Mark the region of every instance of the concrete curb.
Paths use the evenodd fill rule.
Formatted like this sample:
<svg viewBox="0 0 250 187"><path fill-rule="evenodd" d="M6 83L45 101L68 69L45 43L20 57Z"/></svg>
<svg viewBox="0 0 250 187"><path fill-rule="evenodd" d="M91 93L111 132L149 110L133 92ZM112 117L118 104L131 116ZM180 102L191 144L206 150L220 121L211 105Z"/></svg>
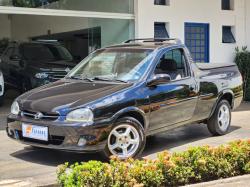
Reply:
<svg viewBox="0 0 250 187"><path fill-rule="evenodd" d="M242 175L244 176L239 176L230 178L217 180L208 182L201 183L190 185L186 185L189 187L202 187L219 186L228 186L230 184L232 186L248 186L250 183L250 175Z"/></svg>
<svg viewBox="0 0 250 187"><path fill-rule="evenodd" d="M221 186L229 186L230 183L230 186L238 187L240 186L244 187L249 185L250 183L250 175L243 175L245 176L240 176L224 179L223 179L207 182L195 184L185 186L188 187L204 187ZM0 187L5 187L9 186L18 187L28 187L32 186L41 187L58 187L60 186L56 183L52 184L46 184L42 185L36 184L32 184L32 183L28 181L14 180L8 180L4 181L0 181Z"/></svg>
<svg viewBox="0 0 250 187"><path fill-rule="evenodd" d="M9 186L14 187L59 187L59 186L56 182L54 183L41 184L32 182L33 181L25 180L2 180L4 181L0 181L0 187L11 187Z"/></svg>

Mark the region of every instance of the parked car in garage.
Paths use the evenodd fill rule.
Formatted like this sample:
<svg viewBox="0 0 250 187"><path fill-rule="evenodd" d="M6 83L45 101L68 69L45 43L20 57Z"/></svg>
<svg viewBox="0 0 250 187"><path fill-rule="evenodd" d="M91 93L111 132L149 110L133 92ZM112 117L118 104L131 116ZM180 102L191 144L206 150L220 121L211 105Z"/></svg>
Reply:
<svg viewBox="0 0 250 187"><path fill-rule="evenodd" d="M37 147L42 147L69 151L84 152L103 151L107 156L114 155L122 158L135 157L139 155L144 148L147 136L192 123L206 123L209 131L214 135L223 135L228 133L231 123L231 111L239 106L242 100L243 93L242 88L242 77L235 63L221 64L217 63L205 64L195 64L192 59L187 48L177 40L171 39L141 39L140 41L131 40L123 44L98 50L92 54L75 67L64 79L30 91L17 98L12 104L11 113L8 117L7 132L8 136L23 143Z"/></svg>
<svg viewBox="0 0 250 187"><path fill-rule="evenodd" d="M11 42L8 46L5 51L2 55L0 61L1 61L0 66L2 70L6 85L10 87L16 88L23 92L27 91L45 84L56 81L66 76L69 71L76 65L73 61L73 58L68 50L57 42L40 42Z"/></svg>
<svg viewBox="0 0 250 187"><path fill-rule="evenodd" d="M4 80L3 75L0 69L0 107L3 103L4 99Z"/></svg>

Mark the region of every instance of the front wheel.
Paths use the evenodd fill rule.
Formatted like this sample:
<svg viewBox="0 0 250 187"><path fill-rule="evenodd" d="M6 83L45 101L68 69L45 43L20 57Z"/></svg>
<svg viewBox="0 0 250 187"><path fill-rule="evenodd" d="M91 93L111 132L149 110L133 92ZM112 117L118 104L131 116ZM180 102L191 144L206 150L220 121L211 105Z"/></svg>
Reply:
<svg viewBox="0 0 250 187"><path fill-rule="evenodd" d="M121 159L126 159L130 157L135 158L139 156L145 147L146 139L144 132L144 131L140 122L133 118L129 117L125 117L118 120L115 125L112 129L108 137L107 145L106 146L104 152L107 157L114 156L116 156Z"/></svg>
<svg viewBox="0 0 250 187"><path fill-rule="evenodd" d="M219 102L214 113L210 119L208 121L208 128L211 133L212 134L216 136L224 135L228 133L231 123L231 108L229 102L225 100L223 100Z"/></svg>

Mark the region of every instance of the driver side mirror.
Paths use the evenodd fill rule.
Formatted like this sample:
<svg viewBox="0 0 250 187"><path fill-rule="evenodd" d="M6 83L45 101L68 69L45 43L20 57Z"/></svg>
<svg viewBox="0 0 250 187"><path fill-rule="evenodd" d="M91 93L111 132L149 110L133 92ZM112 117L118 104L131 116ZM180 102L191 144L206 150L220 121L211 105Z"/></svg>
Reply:
<svg viewBox="0 0 250 187"><path fill-rule="evenodd" d="M10 60L15 61L20 61L21 60L20 56L16 55L12 55L11 57L10 55Z"/></svg>
<svg viewBox="0 0 250 187"><path fill-rule="evenodd" d="M159 85L168 83L172 80L171 79L170 75L166 74L156 74L154 77L147 82L147 86L150 87Z"/></svg>

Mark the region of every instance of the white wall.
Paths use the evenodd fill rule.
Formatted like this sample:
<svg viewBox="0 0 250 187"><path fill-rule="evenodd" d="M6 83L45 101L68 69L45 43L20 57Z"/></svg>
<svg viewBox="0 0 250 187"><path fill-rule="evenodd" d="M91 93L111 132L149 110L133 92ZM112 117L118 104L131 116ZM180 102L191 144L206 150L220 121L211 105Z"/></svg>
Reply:
<svg viewBox="0 0 250 187"><path fill-rule="evenodd" d="M135 7L136 23L136 37L154 37L154 22L169 22L170 31L169 31L170 37L179 38L184 41L184 22L210 23L210 62L226 62L233 61L234 57L234 51L236 46L240 46L245 45L245 0L235 0L235 11L221 11L221 0L170 0L170 6L164 6L154 5L154 0L137 0ZM235 34L237 42L236 44L222 44L222 25L235 26L236 30Z"/></svg>
<svg viewBox="0 0 250 187"><path fill-rule="evenodd" d="M0 30L0 39L3 38L11 38L11 23L8 15L1 15L0 13L0 25L1 23Z"/></svg>
<svg viewBox="0 0 250 187"><path fill-rule="evenodd" d="M250 1L248 0L246 0L246 7L245 5L246 9L246 39L247 43L246 43L248 47L248 50L250 50Z"/></svg>

